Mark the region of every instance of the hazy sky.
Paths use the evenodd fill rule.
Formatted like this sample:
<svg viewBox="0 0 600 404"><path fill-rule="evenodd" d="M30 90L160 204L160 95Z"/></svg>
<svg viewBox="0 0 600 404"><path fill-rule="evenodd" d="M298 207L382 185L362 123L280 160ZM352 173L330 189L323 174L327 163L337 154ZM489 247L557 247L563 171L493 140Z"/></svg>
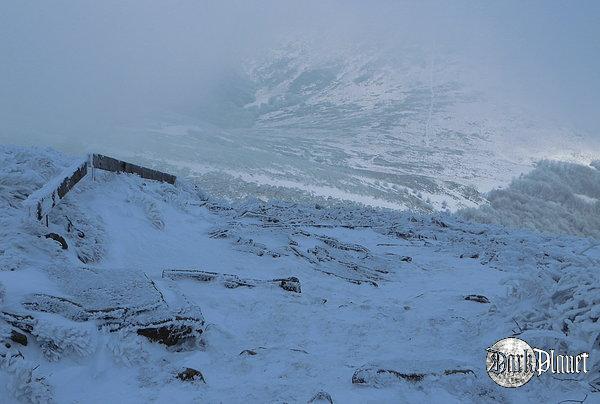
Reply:
<svg viewBox="0 0 600 404"><path fill-rule="evenodd" d="M598 112L600 103L600 2L596 1L450 1L428 2L356 1L175 1L2 1L0 8L0 133L4 138L17 127L28 126L31 130L61 133L96 125L106 125L154 110L175 110L201 97L207 86L225 70L237 68L242 60L286 40L304 36L317 37L332 47L366 40L376 47L402 42L453 50L475 66L481 66L481 75L489 73L522 103L560 117L565 123L600 135Z"/></svg>

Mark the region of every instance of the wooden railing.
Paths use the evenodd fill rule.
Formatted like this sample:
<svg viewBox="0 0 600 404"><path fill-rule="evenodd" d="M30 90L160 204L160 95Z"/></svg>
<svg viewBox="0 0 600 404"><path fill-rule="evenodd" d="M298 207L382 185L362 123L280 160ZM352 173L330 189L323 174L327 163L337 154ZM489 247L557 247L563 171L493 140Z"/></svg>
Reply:
<svg viewBox="0 0 600 404"><path fill-rule="evenodd" d="M23 203L30 215L38 220L45 220L48 225L48 214L51 209L58 204L75 185L88 174L88 167L119 173L129 173L136 174L143 178L153 180L164 182L171 184L175 184L176 180L176 176L99 154L92 154L80 160L65 170L58 176L48 182L40 189L31 194Z"/></svg>
<svg viewBox="0 0 600 404"><path fill-rule="evenodd" d="M40 220L45 218L47 224L47 215L51 209L59 203L65 196L88 172L88 158L79 161L70 167L66 169L58 176L48 182L40 189L31 194L23 203L28 210L30 216Z"/></svg>
<svg viewBox="0 0 600 404"><path fill-rule="evenodd" d="M125 162L117 159L99 154L92 154L91 159L93 168L96 168L109 171L131 173L136 174L143 178L153 180L174 184L176 180L176 176L155 170L130 163Z"/></svg>

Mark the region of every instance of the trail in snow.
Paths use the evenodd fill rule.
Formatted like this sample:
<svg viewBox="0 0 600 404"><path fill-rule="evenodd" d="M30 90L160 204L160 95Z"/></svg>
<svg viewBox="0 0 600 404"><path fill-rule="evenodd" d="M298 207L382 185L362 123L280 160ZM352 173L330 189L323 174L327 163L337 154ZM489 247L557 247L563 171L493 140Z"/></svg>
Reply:
<svg viewBox="0 0 600 404"><path fill-rule="evenodd" d="M425 147L430 148L430 129L432 118L433 112L433 108L435 96L434 87L434 63L436 55L435 52L435 41L432 47L432 52L430 56L429 71L429 90L430 94L429 101L426 124L425 129L425 135L424 137Z"/></svg>

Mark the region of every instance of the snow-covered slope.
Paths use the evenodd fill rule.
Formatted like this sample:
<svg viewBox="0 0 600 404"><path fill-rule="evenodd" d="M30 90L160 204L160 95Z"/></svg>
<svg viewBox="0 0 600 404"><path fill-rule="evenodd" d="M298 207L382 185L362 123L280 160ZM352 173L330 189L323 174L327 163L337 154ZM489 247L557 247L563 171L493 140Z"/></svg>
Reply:
<svg viewBox="0 0 600 404"><path fill-rule="evenodd" d="M208 196L191 183L181 181L175 186L143 180L136 176L97 172L95 181L88 176L51 212L49 228L27 219L20 202L74 161L53 151L4 147L0 151L0 189L2 237L0 252L0 331L4 343L0 352L0 401L110 402L304 402L331 397L334 402L512 402L594 398L599 385L598 360L600 353L598 321L600 245L587 238L545 236L466 222L450 215L422 215L340 205L336 207L277 202L246 201L231 204ZM497 340L517 333L534 345L564 348L572 352L591 351L594 371L575 380L558 380L546 375L518 389L501 389L485 375L485 349ZM185 338L170 347L152 340L149 323L191 325L181 331ZM204 279L163 275L164 270L194 269L230 275ZM269 280L298 277L302 293L286 290ZM182 381L176 376L189 367L201 372L204 380ZM12 329L28 337L27 347L9 339ZM50 232L63 236L69 248L43 236ZM489 304L464 299L470 294L487 296Z"/></svg>
<svg viewBox="0 0 600 404"><path fill-rule="evenodd" d="M230 198L246 196L328 204L328 198L372 206L428 212L478 206L485 202L484 193L531 169L537 160L550 158L587 164L600 156L600 145L592 138L578 133L550 118L537 115L529 105L504 95L502 86L495 86L493 78L486 78L487 66L478 64L475 68L459 56L448 52L435 53L419 47L374 48L363 44L334 48L308 41L291 43L249 60L237 70L224 71L209 88L186 100L186 106L175 112L159 114L154 110L146 122L134 121L129 127L90 129L90 135L82 142L80 133L64 147L78 153L91 150L146 164L161 166L164 170L195 178L212 194ZM43 138L41 144L56 141Z"/></svg>

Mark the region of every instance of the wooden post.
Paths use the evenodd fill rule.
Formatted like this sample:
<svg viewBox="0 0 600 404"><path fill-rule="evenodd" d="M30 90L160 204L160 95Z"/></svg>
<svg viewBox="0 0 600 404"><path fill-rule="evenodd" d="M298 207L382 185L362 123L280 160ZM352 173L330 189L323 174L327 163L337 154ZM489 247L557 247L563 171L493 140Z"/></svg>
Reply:
<svg viewBox="0 0 600 404"><path fill-rule="evenodd" d="M93 154L89 154L88 159L88 166L89 166L91 170L92 180L95 181L95 171L93 161Z"/></svg>

